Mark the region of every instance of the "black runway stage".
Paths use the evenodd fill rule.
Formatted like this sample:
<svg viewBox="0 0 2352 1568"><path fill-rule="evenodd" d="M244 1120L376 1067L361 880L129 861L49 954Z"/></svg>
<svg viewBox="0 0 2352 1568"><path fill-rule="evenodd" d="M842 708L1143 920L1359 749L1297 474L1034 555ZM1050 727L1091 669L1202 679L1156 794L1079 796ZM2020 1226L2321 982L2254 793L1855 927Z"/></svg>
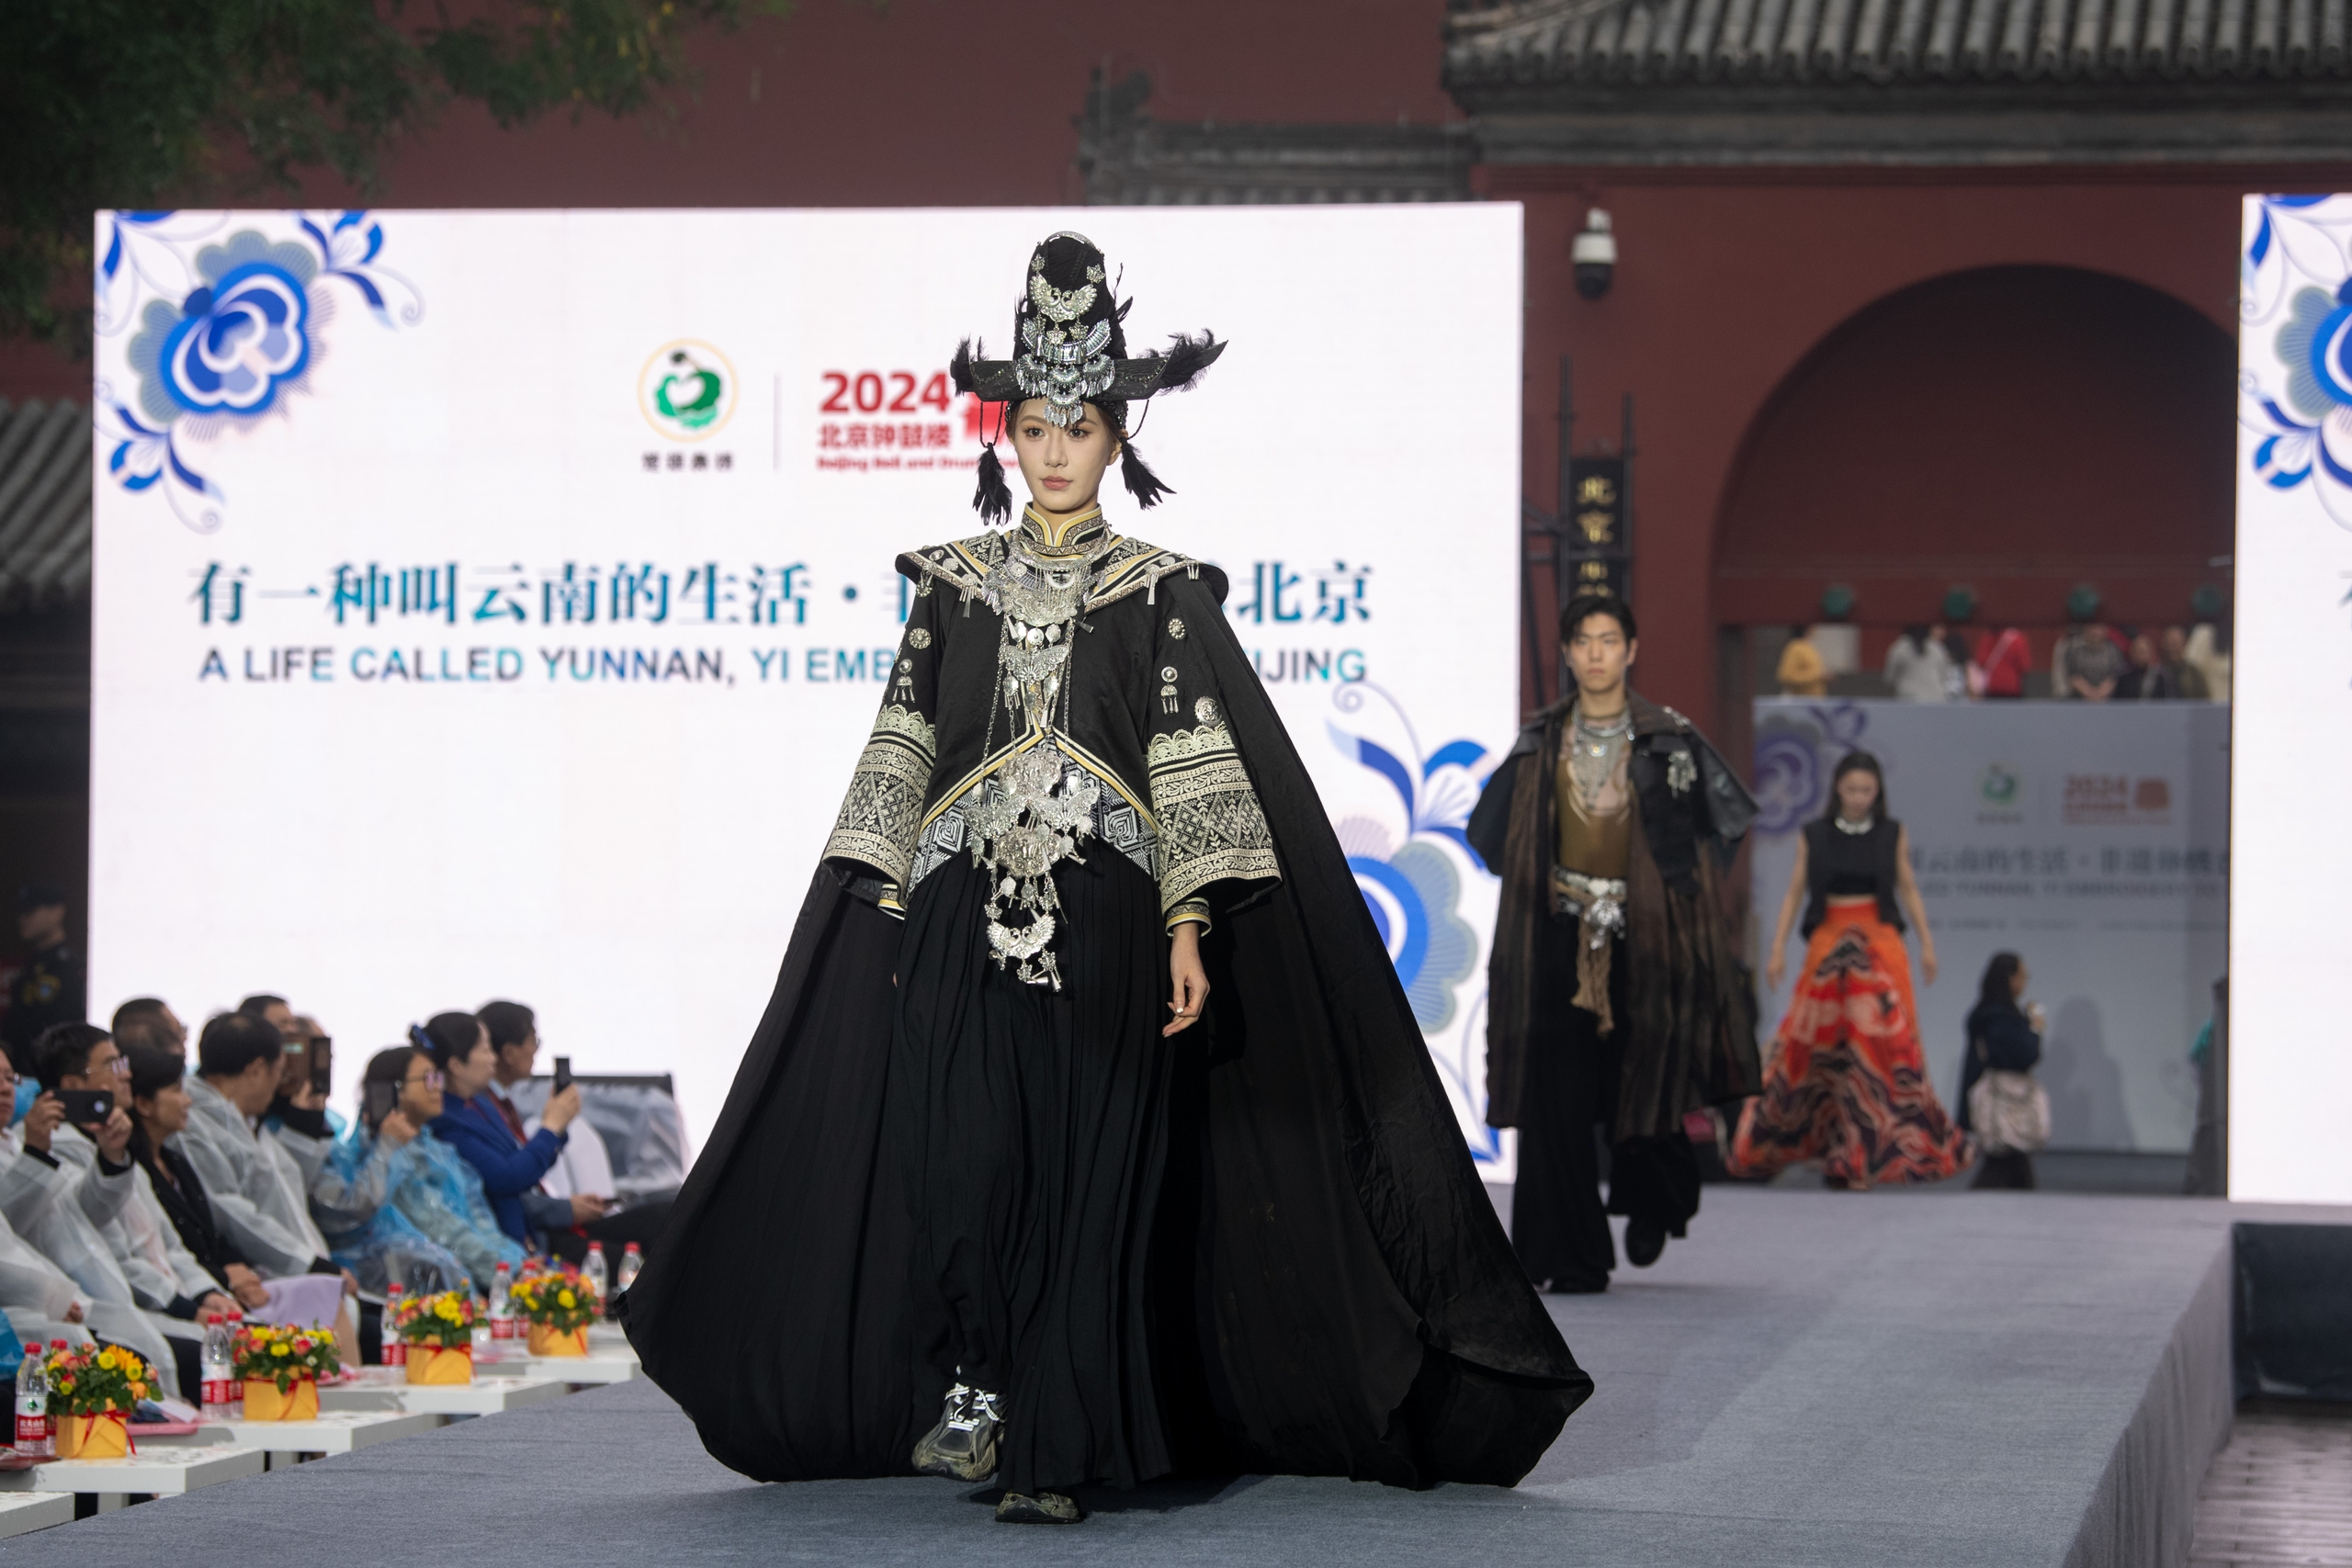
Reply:
<svg viewBox="0 0 2352 1568"><path fill-rule="evenodd" d="M1244 1477L1088 1496L1097 1517L1074 1529L999 1527L974 1489L938 1480L752 1485L707 1459L684 1418L649 1383L622 1384L0 1543L0 1563L411 1564L548 1551L581 1564L687 1562L1266 1564L1420 1563L1653 1565L1904 1564L1908 1568L2148 1568L2184 1561L2199 1480L2231 1423L2230 1224L2247 1217L2344 1223L2343 1211L2258 1210L2211 1201L2038 1193L1871 1193L1711 1188L1690 1238L1600 1296L1552 1298L1553 1310L1599 1392L1517 1490L1452 1486L1419 1495L1334 1480Z"/></svg>

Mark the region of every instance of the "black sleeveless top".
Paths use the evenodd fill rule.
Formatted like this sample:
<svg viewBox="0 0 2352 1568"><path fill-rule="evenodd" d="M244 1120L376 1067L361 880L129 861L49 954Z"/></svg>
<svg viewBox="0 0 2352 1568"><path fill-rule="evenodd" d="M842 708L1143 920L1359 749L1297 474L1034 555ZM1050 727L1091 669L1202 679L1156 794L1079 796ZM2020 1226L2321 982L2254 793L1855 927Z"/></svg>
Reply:
<svg viewBox="0 0 2352 1568"><path fill-rule="evenodd" d="M1900 824L1892 818L1882 818L1868 833L1855 834L1843 831L1826 816L1807 824L1803 831L1807 848L1808 901L1802 930L1807 937L1825 920L1829 897L1874 897L1880 919L1900 932L1905 929L1895 901Z"/></svg>

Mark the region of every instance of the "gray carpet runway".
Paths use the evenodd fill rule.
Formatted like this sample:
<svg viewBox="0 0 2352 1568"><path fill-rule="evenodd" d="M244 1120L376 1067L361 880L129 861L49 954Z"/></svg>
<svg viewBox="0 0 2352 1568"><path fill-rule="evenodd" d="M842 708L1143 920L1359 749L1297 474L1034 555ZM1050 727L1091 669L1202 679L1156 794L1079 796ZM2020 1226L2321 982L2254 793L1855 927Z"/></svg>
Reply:
<svg viewBox="0 0 2352 1568"><path fill-rule="evenodd" d="M2179 1200L1979 1192L1930 1202L1902 1194L1710 1188L1693 1231L1650 1270L1623 1270L1606 1296L1550 1298L1555 1315L1599 1391L1517 1490L1449 1486L1417 1495L1366 1483L1278 1477L1177 1483L1087 1498L1098 1516L1078 1529L999 1528L971 1488L929 1480L754 1486L707 1459L684 1417L650 1384L622 1385L0 1543L0 1563L403 1564L552 1551L581 1564L683 1562L1043 1563L1345 1565L1464 1562L1483 1565L1893 1564L1924 1568L2140 1568L2183 1560L2199 1479L2230 1424L2227 1257L2233 1204Z"/></svg>

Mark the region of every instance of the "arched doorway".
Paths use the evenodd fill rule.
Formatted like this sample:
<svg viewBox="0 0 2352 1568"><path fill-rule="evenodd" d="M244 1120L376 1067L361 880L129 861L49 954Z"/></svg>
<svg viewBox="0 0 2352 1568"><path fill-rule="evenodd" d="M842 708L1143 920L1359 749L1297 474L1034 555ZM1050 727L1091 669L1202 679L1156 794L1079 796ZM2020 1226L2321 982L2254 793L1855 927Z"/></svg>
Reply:
<svg viewBox="0 0 2352 1568"><path fill-rule="evenodd" d="M1874 671L1904 624L1939 621L1947 591L1963 583L1976 592L1975 626L2019 626L2032 637L2039 668L2065 620L2068 592L2085 582L2099 590L2109 621L2159 626L2188 620L2195 588L2225 576L2213 562L2232 550L2235 346L2220 324L2173 297L2113 276L2064 267L2010 266L1960 272L1907 288L1864 309L1828 335L1779 386L1749 427L1719 515L1714 575L1715 620L1724 628L1723 712L1744 731L1747 695L1770 686L1777 627L1819 619L1826 588L1852 589L1860 670Z"/></svg>

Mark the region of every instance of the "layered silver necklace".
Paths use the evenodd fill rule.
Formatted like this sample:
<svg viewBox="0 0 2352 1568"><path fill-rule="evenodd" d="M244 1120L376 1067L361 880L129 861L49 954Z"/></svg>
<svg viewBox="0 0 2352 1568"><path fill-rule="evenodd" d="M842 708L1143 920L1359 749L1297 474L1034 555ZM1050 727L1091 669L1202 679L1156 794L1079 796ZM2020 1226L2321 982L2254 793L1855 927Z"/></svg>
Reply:
<svg viewBox="0 0 2352 1568"><path fill-rule="evenodd" d="M1588 811L1598 806L1600 793L1614 779L1631 737L1631 714L1625 713L1611 720L1591 723L1579 711L1573 727L1570 747L1571 773L1582 805Z"/></svg>
<svg viewBox="0 0 2352 1568"><path fill-rule="evenodd" d="M1070 663L1079 617L1099 561L1115 543L1105 530L1084 546L1066 552L1035 548L1023 535L1014 535L1006 559L988 572L983 592L1002 621L997 683L1016 732L1024 728L1040 739L978 787L967 818L974 861L992 874L984 913L992 957L1024 983L1062 986L1051 944L1060 908L1051 872L1063 860L1080 861L1078 845L1091 835L1102 785L1064 754L1055 738L1067 724ZM993 706L982 755L993 754Z"/></svg>

